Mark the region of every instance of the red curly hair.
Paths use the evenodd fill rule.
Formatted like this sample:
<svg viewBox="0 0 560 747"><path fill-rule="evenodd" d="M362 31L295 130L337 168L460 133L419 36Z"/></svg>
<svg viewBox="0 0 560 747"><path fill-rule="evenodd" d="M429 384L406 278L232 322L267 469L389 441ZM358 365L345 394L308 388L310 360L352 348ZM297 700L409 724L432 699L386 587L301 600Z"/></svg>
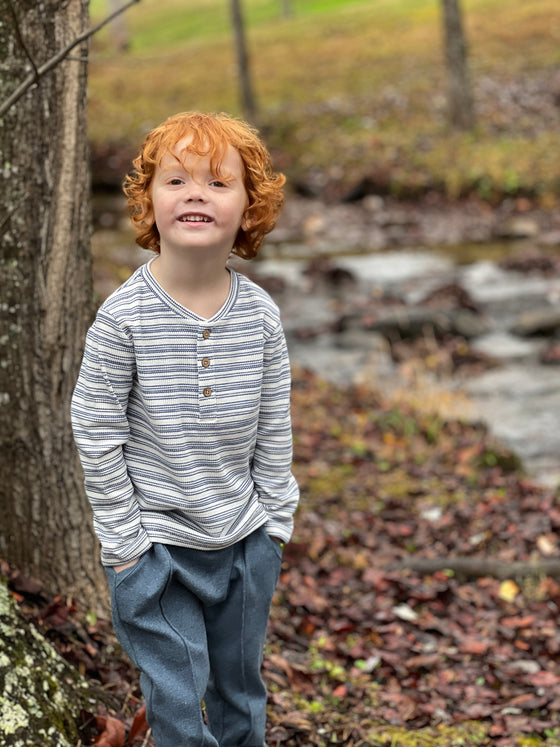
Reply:
<svg viewBox="0 0 560 747"><path fill-rule="evenodd" d="M234 242L233 253L245 259L250 259L256 256L266 234L271 231L284 203L282 188L285 183L284 175L273 171L270 156L257 131L247 123L224 114L210 114L195 112L187 112L174 115L148 133L141 148L140 153L133 161L134 169L124 180L123 189L127 199L130 218L136 231L136 242L142 247L160 253L160 236L153 217L151 186L155 171L165 154L171 153L178 142L188 135L191 139L187 150L199 156L210 156L212 170L220 177L220 164L229 145L235 148L239 154L243 163L244 183L248 198L244 224L249 228L240 228Z"/></svg>

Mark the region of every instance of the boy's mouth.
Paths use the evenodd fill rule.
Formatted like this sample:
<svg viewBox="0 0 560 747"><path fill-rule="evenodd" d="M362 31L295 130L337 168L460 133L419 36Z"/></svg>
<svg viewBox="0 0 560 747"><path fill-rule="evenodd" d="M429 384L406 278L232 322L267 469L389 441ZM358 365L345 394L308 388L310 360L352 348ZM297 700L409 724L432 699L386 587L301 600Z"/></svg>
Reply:
<svg viewBox="0 0 560 747"><path fill-rule="evenodd" d="M181 222L207 223L211 223L211 218L205 215L201 214L186 214L179 216L178 220Z"/></svg>

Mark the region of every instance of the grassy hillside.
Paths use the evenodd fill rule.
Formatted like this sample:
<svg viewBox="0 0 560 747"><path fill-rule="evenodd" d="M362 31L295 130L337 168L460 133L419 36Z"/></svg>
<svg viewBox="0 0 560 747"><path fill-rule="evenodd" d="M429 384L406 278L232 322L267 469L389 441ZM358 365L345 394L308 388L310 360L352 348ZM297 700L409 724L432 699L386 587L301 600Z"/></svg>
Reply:
<svg viewBox="0 0 560 747"><path fill-rule="evenodd" d="M477 128L470 134L450 132L446 122L445 79L441 48L441 9L439 0L292 0L293 14L290 18L281 17L282 0L244 0L255 93L260 107L260 124L279 164L294 184L320 174L322 184L340 185L340 193L366 177L379 189L408 197L432 188L453 197L473 192L488 199L527 194L550 206L560 190L557 171L560 124L560 7L555 0L463 0L464 19L470 47L470 64L478 115ZM224 110L240 115L228 0L156 0L142 0L125 14L131 45L125 54L116 50L107 29L95 37L92 47L90 77L90 137L93 143L138 143L146 130L173 112L189 109ZM92 0L91 11L94 22L106 14L105 0Z"/></svg>

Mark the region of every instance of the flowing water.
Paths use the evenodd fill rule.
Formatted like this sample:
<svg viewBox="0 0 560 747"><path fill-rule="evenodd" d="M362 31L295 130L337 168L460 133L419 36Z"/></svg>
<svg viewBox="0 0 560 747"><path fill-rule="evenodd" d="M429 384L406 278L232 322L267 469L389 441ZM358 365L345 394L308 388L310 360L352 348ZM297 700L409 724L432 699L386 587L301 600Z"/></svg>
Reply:
<svg viewBox="0 0 560 747"><path fill-rule="evenodd" d="M453 283L465 289L484 315L488 328L487 333L470 342L473 348L491 357L497 364L496 368L468 378L451 377L438 379L437 386L443 390L465 393L468 401L466 408L469 417L481 420L521 458L527 471L539 482L551 486L560 485L560 391L557 366L541 363L541 354L551 343L544 337L524 338L511 332L520 314L549 305L551 310L560 309L560 277L546 278L501 270L494 261L480 260L468 265L458 265L445 253L410 250L384 253L372 256L336 257L336 267L350 271L359 281L359 288L368 290L370 294L390 293L413 304L436 288ZM279 275L287 280L291 291L280 297L293 361L310 368L338 383L346 383L355 378L368 379L388 391L398 385L398 371L385 347L372 335L358 335L353 346L352 340L341 343L339 335L326 333L313 339L298 340L291 332L303 323L328 326L335 320L338 291L335 298L308 293L304 261L275 261L259 263L259 271L266 275ZM490 254L496 247L488 247Z"/></svg>

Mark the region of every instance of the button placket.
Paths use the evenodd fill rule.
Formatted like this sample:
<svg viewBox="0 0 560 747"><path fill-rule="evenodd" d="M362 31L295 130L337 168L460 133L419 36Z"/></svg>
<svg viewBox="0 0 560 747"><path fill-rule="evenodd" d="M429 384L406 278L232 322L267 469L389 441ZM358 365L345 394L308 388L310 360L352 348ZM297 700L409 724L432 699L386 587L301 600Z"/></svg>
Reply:
<svg viewBox="0 0 560 747"><path fill-rule="evenodd" d="M201 412L207 414L213 411L214 408L215 396L212 385L211 361L212 359L212 330L209 328L203 328L198 347L198 360L199 390L201 394L200 400Z"/></svg>

